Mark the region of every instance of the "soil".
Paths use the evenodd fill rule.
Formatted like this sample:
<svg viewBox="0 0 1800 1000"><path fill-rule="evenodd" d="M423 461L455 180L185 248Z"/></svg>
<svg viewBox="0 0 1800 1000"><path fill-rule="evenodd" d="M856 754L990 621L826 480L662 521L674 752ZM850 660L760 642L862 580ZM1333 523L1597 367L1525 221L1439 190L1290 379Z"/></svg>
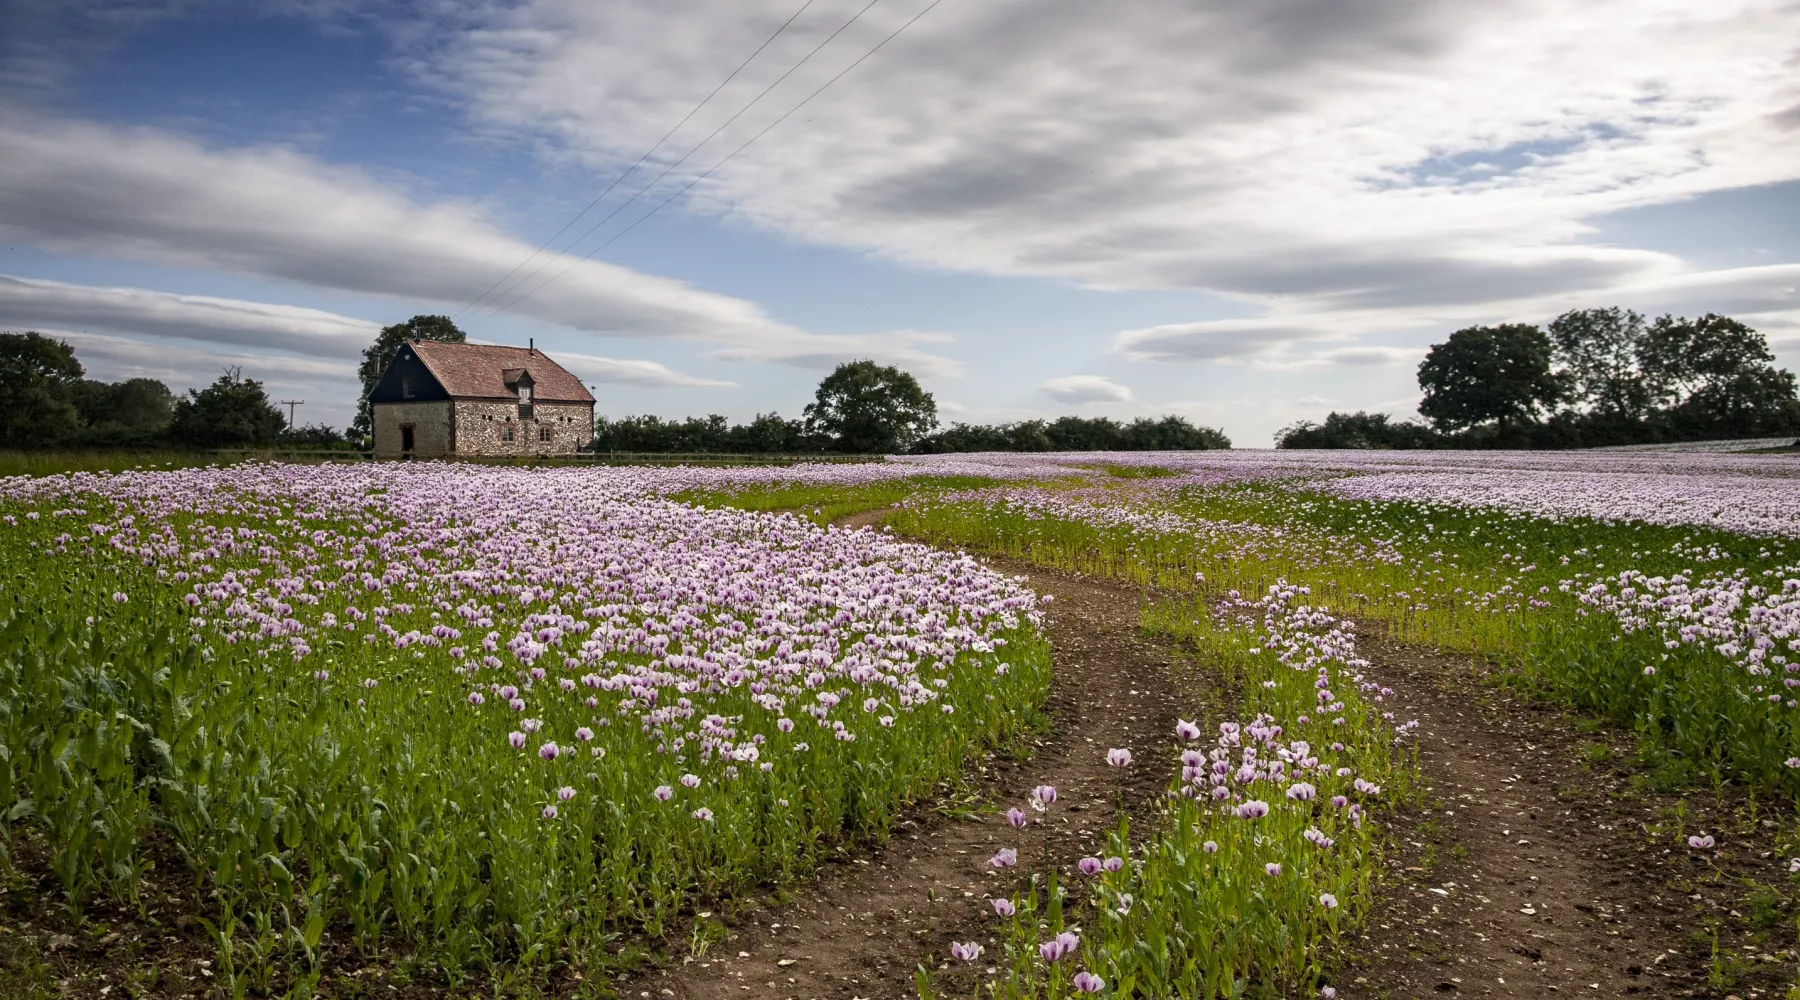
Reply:
<svg viewBox="0 0 1800 1000"><path fill-rule="evenodd" d="M1397 717L1420 720L1419 759L1427 791L1422 807L1396 818L1403 831L1382 905L1354 951L1344 998L1443 995L1633 997L1678 996L1782 996L1794 979L1791 901L1750 914L1742 879L1778 885L1788 879L1774 848L1775 821L1748 813L1742 800L1697 801L1647 788L1643 772L1607 764L1630 739L1568 716L1539 700L1513 696L1467 657L1442 655L1371 636L1366 627L1358 649L1373 662L1372 675L1398 691ZM1704 852L1689 848L1686 837L1713 834L1718 845Z"/></svg>

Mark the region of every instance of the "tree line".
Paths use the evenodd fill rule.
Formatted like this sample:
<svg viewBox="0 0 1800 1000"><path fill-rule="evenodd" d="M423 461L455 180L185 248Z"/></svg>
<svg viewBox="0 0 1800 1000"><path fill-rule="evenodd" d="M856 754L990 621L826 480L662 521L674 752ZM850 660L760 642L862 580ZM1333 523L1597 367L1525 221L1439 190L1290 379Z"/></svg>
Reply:
<svg viewBox="0 0 1800 1000"><path fill-rule="evenodd" d="M1277 445L1284 448L1571 448L1718 439L1800 435L1800 402L1794 374L1775 367L1764 336L1739 320L1710 313L1695 319L1666 315L1650 320L1635 312L1616 307L1566 311L1544 327L1519 323L1468 327L1431 347L1418 370L1423 421L1391 419L1386 413L1330 413L1321 424L1303 420L1278 432Z"/></svg>
<svg viewBox="0 0 1800 1000"><path fill-rule="evenodd" d="M190 447L201 448L268 447L348 447L342 434L324 425L289 430L285 419L258 381L244 377L239 369L228 369L209 387L178 396L159 380L141 377L112 383L89 379L70 344L35 332L0 332L0 447L27 449L83 447L94 448Z"/></svg>
<svg viewBox="0 0 1800 1000"><path fill-rule="evenodd" d="M1062 417L1052 421L1032 420L1000 425L955 424L938 430L935 399L907 372L867 360L843 363L821 381L814 400L797 420L774 413L760 414L748 424L732 425L720 414L677 421L648 416L596 420L596 449L603 452L752 453L804 454L829 452L933 454L984 451L1044 452L1067 451L1193 450L1230 448L1230 442L1220 430L1196 426L1174 414L1158 420L1139 418L1126 425L1109 418Z"/></svg>
<svg viewBox="0 0 1800 1000"><path fill-rule="evenodd" d="M255 448L261 447L368 448L373 414L367 398L401 344L410 339L463 343L467 337L447 316L423 315L383 328L365 351L358 373L363 395L354 422L344 433L323 424L291 429L261 383L231 368L206 388L178 395L156 379L137 378L115 383L90 380L70 344L34 332L0 333L0 448L124 447ZM796 420L767 412L742 425L719 415L668 420L656 416L596 417L593 449L599 452L805 454L814 453L940 453L982 451L1194 450L1231 447L1224 433L1174 416L1120 421L1075 416L992 425L955 424L940 430L935 400L910 373L862 359L840 365L819 383L813 400Z"/></svg>

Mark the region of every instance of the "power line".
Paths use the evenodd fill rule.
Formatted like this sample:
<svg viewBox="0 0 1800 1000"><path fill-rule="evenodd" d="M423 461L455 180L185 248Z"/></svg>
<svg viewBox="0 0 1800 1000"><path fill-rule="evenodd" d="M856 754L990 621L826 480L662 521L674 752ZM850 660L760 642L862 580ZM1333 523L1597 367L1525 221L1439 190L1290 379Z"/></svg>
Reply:
<svg viewBox="0 0 1800 1000"><path fill-rule="evenodd" d="M496 308L485 319L502 313L552 283L570 270L612 244L674 200L684 194L793 114L888 43L939 4L943 0L934 0L930 4L797 104L709 168L625 228L527 292Z"/></svg>
<svg viewBox="0 0 1800 1000"><path fill-rule="evenodd" d="M673 162L659 174L560 251L509 287L503 295L519 287L558 260L647 192L759 102L780 84L858 20L880 0L870 0L867 4L829 36L822 41L742 108L723 122L679 159ZM491 311L470 321L479 322L499 314L531 293L528 292L503 306L489 305ZM580 258L575 263L592 255L599 248Z"/></svg>
<svg viewBox="0 0 1800 1000"><path fill-rule="evenodd" d="M751 62L792 24L815 0L805 0L798 9L722 81L663 136L581 210L548 239L474 300L457 311L458 316L472 309L521 268L528 264L602 200L641 165L727 85L741 73Z"/></svg>

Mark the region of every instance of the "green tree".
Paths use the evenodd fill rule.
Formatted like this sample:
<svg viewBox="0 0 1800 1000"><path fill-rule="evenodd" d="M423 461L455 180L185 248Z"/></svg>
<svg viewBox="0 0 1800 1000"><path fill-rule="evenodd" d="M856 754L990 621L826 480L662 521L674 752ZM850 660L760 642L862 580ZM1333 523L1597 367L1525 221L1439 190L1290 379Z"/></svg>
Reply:
<svg viewBox="0 0 1800 1000"><path fill-rule="evenodd" d="M198 447L246 447L273 445L285 428L285 417L269 399L260 382L242 377L241 370L232 367L205 390L190 390L188 398L177 401L169 435L180 443Z"/></svg>
<svg viewBox="0 0 1800 1000"><path fill-rule="evenodd" d="M72 398L85 372L68 344L34 332L0 333L0 442L10 446L42 446L68 438L80 428L80 416Z"/></svg>
<svg viewBox="0 0 1800 1000"><path fill-rule="evenodd" d="M172 419L176 398L165 384L155 379L135 378L116 383L83 380L74 388L73 399L85 426L84 437L88 442L96 444L121 444L142 443L164 435Z"/></svg>
<svg viewBox="0 0 1800 1000"><path fill-rule="evenodd" d="M417 315L404 322L384 327L363 354L363 360L358 370L362 391L356 418L351 427L352 434L365 439L372 434L372 409L368 398L401 344L408 340L421 340L460 343L466 342L466 335L445 315Z"/></svg>
<svg viewBox="0 0 1800 1000"><path fill-rule="evenodd" d="M1551 371L1552 345L1543 331L1532 324L1504 324L1496 326L1476 326L1454 332L1446 342L1432 347L1418 369L1418 380L1424 395L1418 411L1443 430L1455 430L1495 420L1504 431L1516 423L1533 421L1541 409L1560 400L1565 387Z"/></svg>
<svg viewBox="0 0 1800 1000"><path fill-rule="evenodd" d="M1433 447L1438 441L1438 435L1427 426L1413 421L1392 422L1389 414L1368 412L1344 413L1332 411L1322 424L1302 420L1277 432L1276 445L1283 449L1413 449Z"/></svg>
<svg viewBox="0 0 1800 1000"><path fill-rule="evenodd" d="M1592 412L1612 419L1641 420L1652 403L1651 393L1636 363L1645 331L1644 317L1634 312L1614 307L1602 309L1570 310L1549 323L1547 330L1553 349L1553 359L1560 367L1568 389L1568 401L1590 407Z"/></svg>
<svg viewBox="0 0 1800 1000"><path fill-rule="evenodd" d="M1775 368L1764 335L1740 321L1710 313L1693 320L1665 315L1652 322L1641 342L1637 358L1653 398L1665 408L1664 419L1679 436L1749 436L1759 433L1785 433L1792 430L1797 406L1795 380L1791 373Z"/></svg>
<svg viewBox="0 0 1800 1000"><path fill-rule="evenodd" d="M868 359L841 364L819 384L814 403L807 406L803 415L809 431L832 436L841 450L859 453L895 453L907 451L917 440L930 433L937 423L935 401L910 374L890 366L881 366Z"/></svg>

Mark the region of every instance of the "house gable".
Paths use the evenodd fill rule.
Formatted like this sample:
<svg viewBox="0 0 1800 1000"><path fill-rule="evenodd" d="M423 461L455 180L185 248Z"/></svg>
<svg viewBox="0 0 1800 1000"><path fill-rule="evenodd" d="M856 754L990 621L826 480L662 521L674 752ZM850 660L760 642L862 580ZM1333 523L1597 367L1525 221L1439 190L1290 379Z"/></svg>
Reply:
<svg viewBox="0 0 1800 1000"><path fill-rule="evenodd" d="M436 376L420 357L411 341L401 344L382 376L377 382L369 397L370 403L429 402L450 399L450 394Z"/></svg>

